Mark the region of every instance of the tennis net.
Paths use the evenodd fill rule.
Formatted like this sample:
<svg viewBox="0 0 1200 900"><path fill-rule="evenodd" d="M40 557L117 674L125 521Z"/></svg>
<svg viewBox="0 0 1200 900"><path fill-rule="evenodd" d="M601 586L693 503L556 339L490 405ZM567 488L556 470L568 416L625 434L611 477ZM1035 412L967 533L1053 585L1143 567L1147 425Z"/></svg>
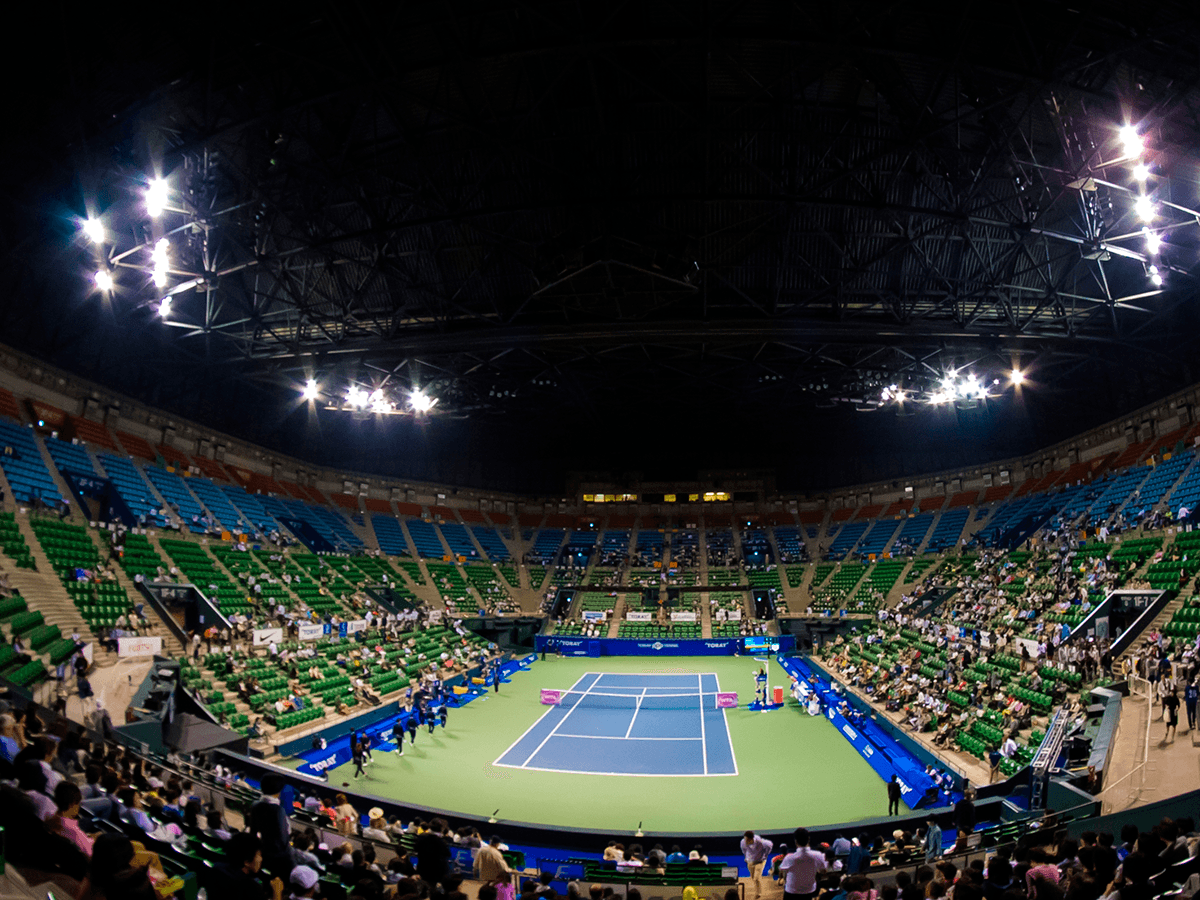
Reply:
<svg viewBox="0 0 1200 900"><path fill-rule="evenodd" d="M542 703L546 705L556 705L572 709L581 708L604 709L627 709L692 710L727 708L737 704L736 694L727 692L691 692L646 694L542 689Z"/></svg>

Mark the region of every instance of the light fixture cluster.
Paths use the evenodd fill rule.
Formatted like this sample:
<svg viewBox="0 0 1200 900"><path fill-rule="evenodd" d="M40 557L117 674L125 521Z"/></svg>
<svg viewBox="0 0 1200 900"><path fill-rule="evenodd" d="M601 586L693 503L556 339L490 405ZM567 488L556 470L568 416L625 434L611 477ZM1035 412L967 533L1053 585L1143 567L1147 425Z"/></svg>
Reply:
<svg viewBox="0 0 1200 900"><path fill-rule="evenodd" d="M156 309L165 319L171 311L170 294L161 294L168 286L171 245L169 238L162 236L155 240L148 237L134 248L119 252L109 246L108 230L100 216L90 215L79 223L80 231L102 254L101 264L92 277L95 288L103 293L110 293L118 287L115 275L118 268L131 268L143 270L161 296ZM147 180L142 196L146 215L152 220L158 220L166 211L183 212L169 206L170 192L168 181L164 178L154 177ZM152 223L147 223L142 233L149 235L156 230ZM148 264L141 262L146 257L139 257L143 247L148 251Z"/></svg>
<svg viewBox="0 0 1200 900"><path fill-rule="evenodd" d="M892 403L902 406L906 403L924 404L932 406L938 406L959 402L975 402L1000 396L1003 384L998 376L989 380L972 371L951 370L946 372L935 382L904 387L894 383L882 389L879 400L880 406ZM1007 373L1008 384L1014 387L1021 387L1026 381L1025 373L1015 367Z"/></svg>
<svg viewBox="0 0 1200 900"><path fill-rule="evenodd" d="M1143 238L1145 252L1150 259L1157 259L1162 249L1164 236L1153 224L1159 216L1159 210L1154 198L1148 191L1148 183L1154 175L1151 166L1142 158L1145 151L1145 142L1136 125L1127 124L1120 128L1118 135L1122 146L1123 155L1117 162L1132 163L1131 174L1138 187L1133 206L1134 213L1142 225L1140 232ZM1147 263L1147 277L1156 288L1164 285L1163 273L1157 263Z"/></svg>
<svg viewBox="0 0 1200 900"><path fill-rule="evenodd" d="M370 390L353 382L343 393L334 388L326 389L314 378L309 378L300 390L300 396L303 401L314 402L325 401L324 409L383 415L412 415L423 416L428 414L438 405L438 399L420 388L389 393L382 387L375 387Z"/></svg>

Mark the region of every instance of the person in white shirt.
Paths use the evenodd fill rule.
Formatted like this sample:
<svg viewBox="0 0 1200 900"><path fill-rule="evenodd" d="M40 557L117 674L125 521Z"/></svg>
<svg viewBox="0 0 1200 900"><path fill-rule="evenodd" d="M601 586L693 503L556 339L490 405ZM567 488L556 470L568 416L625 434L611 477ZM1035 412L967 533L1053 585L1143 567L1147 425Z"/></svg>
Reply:
<svg viewBox="0 0 1200 900"><path fill-rule="evenodd" d="M783 858L780 865L780 870L785 877L784 900L807 900L816 896L818 889L817 877L820 872L826 871L827 865L824 855L809 849L809 835L807 829L799 827L794 834L797 850Z"/></svg>
<svg viewBox="0 0 1200 900"><path fill-rule="evenodd" d="M1000 750L1001 756L1005 759L1013 759L1017 751L1018 746L1011 733L1001 746Z"/></svg>

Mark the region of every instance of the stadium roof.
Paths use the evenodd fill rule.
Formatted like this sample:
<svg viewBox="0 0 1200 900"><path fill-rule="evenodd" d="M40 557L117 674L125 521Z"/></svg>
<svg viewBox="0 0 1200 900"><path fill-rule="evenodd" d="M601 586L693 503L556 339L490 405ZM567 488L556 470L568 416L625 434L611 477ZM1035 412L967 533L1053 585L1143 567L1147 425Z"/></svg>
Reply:
<svg viewBox="0 0 1200 900"><path fill-rule="evenodd" d="M1030 451L1196 381L1200 33L1191 4L864 4L514 4L500 1L388 6L329 4L200 21L187 9L149 26L96 18L42 31L57 65L15 102L24 128L11 142L0 321L6 341L160 406L320 463L469 484L547 489L569 468L672 471L711 466L775 465L782 485L804 488L910 474ZM350 385L404 397L419 387L440 399L427 419L334 411ZM993 396L927 405L948 372L973 373ZM151 219L142 199L149 176L165 178L168 211ZM151 284L151 250L165 236L170 247L165 286ZM107 241L98 249L77 232L81 216L103 220ZM89 278L111 265L115 291L98 294ZM1133 124L1145 149L1131 153L1119 129ZM327 402L296 402L311 377ZM1006 382L1013 367L1030 379L1019 392Z"/></svg>

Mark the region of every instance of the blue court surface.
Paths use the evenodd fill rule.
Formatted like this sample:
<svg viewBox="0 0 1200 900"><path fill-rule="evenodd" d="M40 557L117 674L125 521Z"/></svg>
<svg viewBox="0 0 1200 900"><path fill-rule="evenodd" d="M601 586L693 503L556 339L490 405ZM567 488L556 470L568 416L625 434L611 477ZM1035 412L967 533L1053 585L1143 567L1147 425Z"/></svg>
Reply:
<svg viewBox="0 0 1200 900"><path fill-rule="evenodd" d="M588 673L562 695L561 704L548 706L546 712L494 763L499 766L581 774L652 776L711 776L738 774L724 710L716 707L717 677L712 673L681 675Z"/></svg>

